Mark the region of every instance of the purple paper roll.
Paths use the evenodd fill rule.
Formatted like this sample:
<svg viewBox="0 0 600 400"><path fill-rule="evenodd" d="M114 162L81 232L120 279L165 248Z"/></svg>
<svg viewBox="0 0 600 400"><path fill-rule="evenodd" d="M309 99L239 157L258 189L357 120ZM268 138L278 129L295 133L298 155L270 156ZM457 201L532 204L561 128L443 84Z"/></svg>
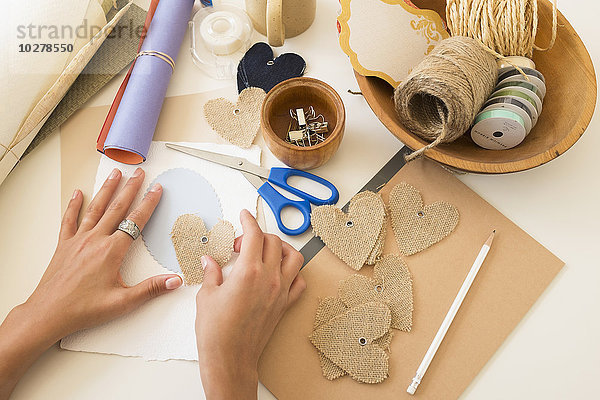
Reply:
<svg viewBox="0 0 600 400"><path fill-rule="evenodd" d="M148 55L143 55L137 58L127 85L104 144L104 151L107 156L128 164L138 164L145 161L154 133L169 82L173 71L169 63L159 57ZM160 0L157 7L140 51L161 52L167 54L175 61L188 25L195 0Z"/></svg>

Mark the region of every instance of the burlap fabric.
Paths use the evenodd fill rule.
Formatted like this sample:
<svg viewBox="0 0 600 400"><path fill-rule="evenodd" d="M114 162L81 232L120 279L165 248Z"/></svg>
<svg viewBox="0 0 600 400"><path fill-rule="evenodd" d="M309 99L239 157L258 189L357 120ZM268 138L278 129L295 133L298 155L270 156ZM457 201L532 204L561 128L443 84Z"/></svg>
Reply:
<svg viewBox="0 0 600 400"><path fill-rule="evenodd" d="M383 251L385 243L385 239L387 234L387 226L389 219L389 215L386 209L386 213L384 217L384 221L379 235L375 243L374 247L366 261L365 264L372 265L376 264L379 260Z"/></svg>
<svg viewBox="0 0 600 400"><path fill-rule="evenodd" d="M204 255L210 256L222 267L228 262L231 257L235 236L235 230L232 224L226 221L220 221L208 232L203 221L200 217L192 214L185 214L178 217L173 226L171 233L171 238L179 264L183 274L186 285L202 284L204 273L200 258Z"/></svg>
<svg viewBox="0 0 600 400"><path fill-rule="evenodd" d="M260 116L262 104L266 95L263 89L252 87L243 90L239 96L236 105L224 98L213 99L207 102L204 106L205 117L211 128L226 140L235 145L244 148L249 148L252 144L257 134L260 127Z"/></svg>
<svg viewBox="0 0 600 400"><path fill-rule="evenodd" d="M377 302L370 302L350 309L323 324L314 331L309 338L312 344L326 357L342 369L350 374L357 381L367 383L379 383L388 377L389 357L382 346L374 341L389 332L391 320L391 312L387 305Z"/></svg>
<svg viewBox="0 0 600 400"><path fill-rule="evenodd" d="M315 317L314 330L320 327L324 324L328 322L336 316L341 314L348 310L348 307L343 303L339 297L328 297L320 301ZM329 359L323 354L323 353L319 353L322 371L324 376L329 380L333 380L347 374L344 370ZM384 350L389 351L389 348L393 334L391 330L380 338L374 340L374 342L380 345Z"/></svg>
<svg viewBox="0 0 600 400"><path fill-rule="evenodd" d="M413 303L412 280L407 266L399 256L390 254L385 256L374 266L373 278L356 274L349 277L340 284L339 291L339 296L342 302L348 307L352 307L369 302L376 301L384 303L391 309L391 327L407 332L411 331L412 323Z"/></svg>
<svg viewBox="0 0 600 400"><path fill-rule="evenodd" d="M335 317L335 316L340 315L347 311L347 307L343 303L338 297L328 297L320 301L319 306L316 313L314 325L314 330L316 330ZM332 380L340 377L346 375L345 371L330 360L321 352L319 354L321 367L324 375L327 379Z"/></svg>
<svg viewBox="0 0 600 400"><path fill-rule="evenodd" d="M321 206L314 209L311 215L311 221L314 233L322 239L325 244L332 252L353 269L360 270L367 260L373 261L376 257L371 256L379 237L381 236L385 218L385 206L380 195L375 193L366 191L358 194L350 201L349 210L346 214L338 208L333 206Z"/></svg>
<svg viewBox="0 0 600 400"><path fill-rule="evenodd" d="M459 220L459 214L457 209L449 203L443 201L437 202L424 206L421 195L417 189L406 183L400 183L393 188L389 196L389 207L393 230L400 252L406 255L411 255L426 249L449 235L455 228Z"/></svg>

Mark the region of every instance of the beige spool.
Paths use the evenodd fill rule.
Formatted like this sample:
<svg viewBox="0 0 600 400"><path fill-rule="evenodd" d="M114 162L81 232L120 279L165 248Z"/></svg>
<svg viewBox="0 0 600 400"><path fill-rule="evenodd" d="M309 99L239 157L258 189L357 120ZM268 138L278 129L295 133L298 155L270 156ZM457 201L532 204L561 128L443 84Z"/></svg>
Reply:
<svg viewBox="0 0 600 400"><path fill-rule="evenodd" d="M475 116L494 89L497 77L497 66L495 57L475 39L457 36L443 40L432 51L409 75L395 90L394 98L397 112L402 123L412 132L432 143L407 156L407 162L419 156L425 151L442 143L454 141L468 130Z"/></svg>

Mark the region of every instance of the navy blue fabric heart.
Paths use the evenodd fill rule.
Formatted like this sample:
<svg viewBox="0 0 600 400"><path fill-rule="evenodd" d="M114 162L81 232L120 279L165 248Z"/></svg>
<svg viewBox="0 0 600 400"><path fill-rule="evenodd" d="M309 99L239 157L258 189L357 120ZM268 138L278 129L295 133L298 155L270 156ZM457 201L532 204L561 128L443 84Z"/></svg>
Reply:
<svg viewBox="0 0 600 400"><path fill-rule="evenodd" d="M239 63L237 73L238 93L249 87L256 87L261 88L266 92L270 91L274 86L283 81L291 78L303 76L306 65L304 60L300 55L293 53L285 53L273 59L273 49L266 43L262 42L258 42L249 49Z"/></svg>

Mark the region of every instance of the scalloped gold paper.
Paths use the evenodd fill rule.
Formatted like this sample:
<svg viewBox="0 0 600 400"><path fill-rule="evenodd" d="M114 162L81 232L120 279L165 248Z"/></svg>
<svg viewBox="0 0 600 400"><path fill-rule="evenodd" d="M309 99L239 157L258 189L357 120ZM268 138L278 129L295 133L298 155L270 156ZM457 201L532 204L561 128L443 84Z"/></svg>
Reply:
<svg viewBox="0 0 600 400"><path fill-rule="evenodd" d="M420 9L409 5L403 0L341 0L342 11L338 18L340 29L339 43L342 49L349 57L353 68L362 75L379 77L396 87L410 72L435 46L440 41L449 37L442 19L435 11Z"/></svg>

